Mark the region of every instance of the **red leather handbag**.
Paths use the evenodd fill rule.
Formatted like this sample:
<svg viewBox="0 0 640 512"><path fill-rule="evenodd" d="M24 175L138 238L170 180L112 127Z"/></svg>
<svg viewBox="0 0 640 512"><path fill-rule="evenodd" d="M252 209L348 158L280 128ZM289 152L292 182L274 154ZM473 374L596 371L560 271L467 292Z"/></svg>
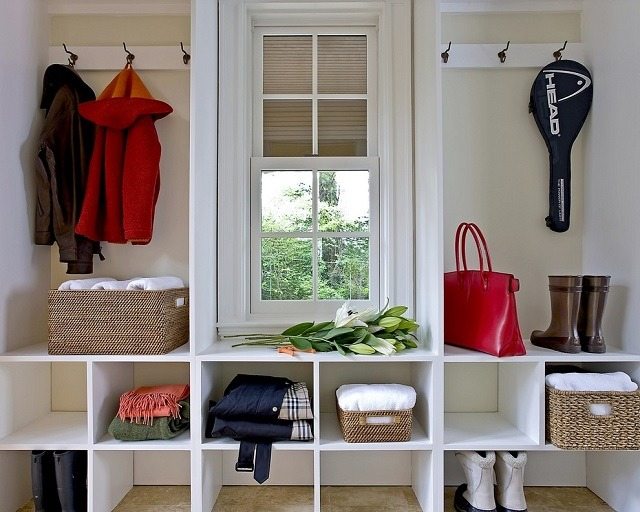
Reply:
<svg viewBox="0 0 640 512"><path fill-rule="evenodd" d="M444 274L444 343L491 354L498 357L524 355L526 351L523 343L518 321L515 293L519 290L519 280L511 274L494 272L485 238L478 226L473 223L461 223L457 229L455 239L456 261L456 271ZM467 233L471 233L475 241L479 258L480 271L467 269L466 244Z"/></svg>

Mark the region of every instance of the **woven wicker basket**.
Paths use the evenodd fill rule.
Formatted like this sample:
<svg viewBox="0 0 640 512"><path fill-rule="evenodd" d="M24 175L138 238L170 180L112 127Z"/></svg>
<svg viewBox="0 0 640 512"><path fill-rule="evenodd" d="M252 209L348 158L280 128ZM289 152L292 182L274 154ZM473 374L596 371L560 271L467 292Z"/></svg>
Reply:
<svg viewBox="0 0 640 512"><path fill-rule="evenodd" d="M562 391L546 386L546 429L547 439L557 447L570 450L640 450L640 391L634 392L580 392ZM605 404L611 407L610 415L602 416L591 414L590 405Z"/></svg>
<svg viewBox="0 0 640 512"><path fill-rule="evenodd" d="M171 351L187 342L189 327L188 288L157 291L93 290L71 291L50 290L48 297L49 322L48 354L110 354L131 355L140 354L149 355L164 354Z"/></svg>
<svg viewBox="0 0 640 512"><path fill-rule="evenodd" d="M389 442L405 442L411 440L412 422L412 410L388 411L369 411L365 412L355 411L344 411L336 404L338 418L345 442L352 443ZM390 422L386 423L371 423L370 418L380 417L391 418Z"/></svg>

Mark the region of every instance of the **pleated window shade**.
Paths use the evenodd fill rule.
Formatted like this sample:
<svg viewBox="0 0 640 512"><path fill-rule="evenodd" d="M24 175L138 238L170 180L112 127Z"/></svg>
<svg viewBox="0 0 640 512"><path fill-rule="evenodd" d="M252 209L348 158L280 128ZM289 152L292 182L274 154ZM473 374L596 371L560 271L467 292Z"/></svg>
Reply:
<svg viewBox="0 0 640 512"><path fill-rule="evenodd" d="M318 93L323 94L367 94L367 36L336 35L318 35Z"/></svg>
<svg viewBox="0 0 640 512"><path fill-rule="evenodd" d="M263 143L262 154L266 157L305 157L316 153L322 156L367 156L367 35L264 35L262 57L263 77ZM314 44L317 45L317 59L314 63ZM316 80L314 84L314 66Z"/></svg>
<svg viewBox="0 0 640 512"><path fill-rule="evenodd" d="M323 156L367 156L367 100L318 100L318 155Z"/></svg>
<svg viewBox="0 0 640 512"><path fill-rule="evenodd" d="M312 152L312 100L264 100L263 115L263 155L276 157L299 156L310 156Z"/></svg>
<svg viewBox="0 0 640 512"><path fill-rule="evenodd" d="M312 36L265 36L263 42L263 94L312 94Z"/></svg>

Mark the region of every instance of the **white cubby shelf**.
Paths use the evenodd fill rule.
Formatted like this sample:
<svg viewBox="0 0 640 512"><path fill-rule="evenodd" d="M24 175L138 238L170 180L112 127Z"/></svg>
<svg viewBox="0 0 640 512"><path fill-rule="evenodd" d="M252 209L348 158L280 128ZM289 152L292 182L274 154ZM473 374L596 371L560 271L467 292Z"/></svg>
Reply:
<svg viewBox="0 0 640 512"><path fill-rule="evenodd" d="M143 355L129 354L115 355L111 354L61 355L49 355L47 347L47 343L38 343L8 352L0 353L0 363L4 361L11 362L85 362L93 361L152 362L189 362L191 359L190 343L187 343L166 354L158 355Z"/></svg>
<svg viewBox="0 0 640 512"><path fill-rule="evenodd" d="M620 186L632 174L625 164L637 160L631 151L634 125L632 95L616 95L616 76L636 70L634 59L611 59L615 48L636 54L637 42L626 43L638 16L629 16L629 30L617 5L575 0L396 0L369 2L327 2L320 10L339 9L340 23L365 17L369 26L380 11L386 17L379 27L380 75L394 78L381 96L388 104L379 114L380 169L394 168L381 177L380 198L391 215L389 229L380 233L382 245L392 248L379 266L392 302L407 303L420 326L421 347L389 356L366 356L325 353L285 355L266 347L231 347L242 340L218 339L219 331L238 331L255 322L245 300L250 288L245 275L230 295L217 282L230 263L219 258L218 248L247 234L226 227L217 199L241 189L243 175L238 171L228 191L218 177L218 126L225 114L252 117L246 82L230 98L218 92L221 76L246 63L217 61L229 47L252 48L248 40L219 37L219 0L164 1L48 0L53 15L190 15L194 59L184 66L177 42L130 46L138 56L134 64L164 98L175 92L175 112L160 129L167 177L180 175L178 143L164 137L171 119L189 137L188 190L185 182L171 194L163 184L157 216L188 245L183 261L162 245L174 243L154 234L154 245L135 253L146 268L189 273L190 342L165 355L49 355L43 339L13 338L14 327L7 331L9 351L0 354L0 473L7 478L0 494L0 512L13 512L30 498L30 450L87 450L89 512L111 512L134 485L189 485L192 512L211 512L222 485L256 485L251 474L234 471L239 442L204 437L209 400L217 400L238 372L282 376L307 382L313 403L313 441L274 443L269 485L312 485L315 512L321 512L321 486L411 486L423 512L444 511L444 486L461 484L463 476L454 456L457 450L527 450L527 485L588 486L623 512L638 511L639 495L631 495L632 508L620 504L640 464L639 452L617 454L561 450L545 441L545 371L555 364L576 364L594 371L623 370L640 383L640 355L617 347L639 347L631 317L637 280L629 263L637 245L634 229L627 229L636 203L632 193L619 194ZM486 231L497 268L518 275L523 285L517 299L522 327L541 327L548 319L547 275L560 272L617 272L618 289L612 286L607 330L624 339L609 339L606 354L564 354L526 344L527 355L501 358L444 344L442 273L453 268L452 242L457 223L473 219ZM566 38L570 40L564 58L584 59L596 78L594 111L575 147L573 226L567 234L550 233L543 224L548 164L547 152L527 108L530 86L538 70ZM343 383L407 383L418 391L411 440L403 443L345 443L335 412L335 389ZM191 430L170 441L121 442L106 432L122 393L137 386L186 381L191 385ZM33 2L12 2L20 16L6 17L26 36L17 42L12 74L27 71L15 84L33 84L38 63L67 60L60 47L41 46L31 35ZM78 70L93 80L101 70L120 69L125 62L118 41L75 46L69 39L69 48L79 53ZM19 275L20 288L7 280L7 289L16 299L13 306L28 311L29 301L44 297L56 265ZM12 154L31 152L25 143L39 99L34 90L25 91L26 123ZM25 195L23 177L4 186L6 204ZM269 0L265 24L277 23L282 9L276 0ZM18 227L8 245L31 245L29 230ZM602 174L604 155L617 154L616 173ZM602 208L593 197L609 199L618 192L620 208ZM295 20L320 2L295 2ZM249 154L237 147L232 165L248 164ZM503 65L496 56L510 36L514 39ZM82 379L53 379L70 366ZM448 64L439 57L449 39L453 40ZM607 10L621 17L599 26ZM234 304L232 319L223 315L226 304ZM126 273L129 261L121 258L118 273ZM169 224L188 208L189 218ZM34 274L43 274L38 286L32 286ZM23 318L15 318L15 330L23 328ZM602 186L603 180L612 183L613 193ZM251 209L242 204L240 220ZM108 246L115 256L122 247Z"/></svg>
<svg viewBox="0 0 640 512"><path fill-rule="evenodd" d="M444 354L444 360L447 362L470 362L468 363L497 361L504 362L519 362L523 363L534 362L555 362L569 364L577 363L602 362L640 362L640 354L630 353L624 351L610 344L607 347L607 352L603 354L595 354L586 352L582 352L571 354L564 353L536 346L527 341L525 342L526 354L522 356L497 357L479 352L451 345L445 345Z"/></svg>
<svg viewBox="0 0 640 512"><path fill-rule="evenodd" d="M251 361L258 362L262 361L287 362L311 362L328 363L333 362L342 363L365 362L375 360L384 360L396 362L433 361L437 355L433 352L428 350L421 344L418 348L405 350L388 356L378 355L360 355L352 354L342 355L336 351L311 353L303 352L296 352L294 356L277 352L275 348L260 346L232 346L243 342L240 338L234 340L222 339L210 345L198 354L199 358L204 361Z"/></svg>

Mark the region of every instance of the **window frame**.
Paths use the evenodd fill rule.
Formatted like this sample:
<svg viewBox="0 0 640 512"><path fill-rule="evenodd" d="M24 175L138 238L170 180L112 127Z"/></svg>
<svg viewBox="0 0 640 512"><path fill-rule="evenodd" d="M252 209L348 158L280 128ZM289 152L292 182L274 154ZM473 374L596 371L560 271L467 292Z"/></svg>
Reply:
<svg viewBox="0 0 640 512"><path fill-rule="evenodd" d="M315 179L318 171L324 170L347 171L365 170L369 172L369 198L370 226L367 236L369 240L369 300L351 300L354 308L379 307L381 299L379 295L380 268L379 237L379 183L377 69L378 52L377 31L374 27L360 26L280 26L276 27L254 27L252 31L253 68L252 105L253 119L252 130L253 136L251 164L251 219L250 278L250 314L269 314L276 315L284 310L290 313L327 315L334 312L345 300L321 300L314 296L309 300L263 300L261 296L261 242L263 238L261 227L261 173L265 170L297 170L312 171L314 176L312 197L314 218L317 214L317 187ZM367 156L355 157L265 157L263 152L264 134L263 105L265 100L310 100L312 104L312 155L319 154L318 102L324 99L335 100L365 100L367 104ZM366 36L367 40L367 90L365 94L318 94L318 37L326 35ZM312 93L296 94L264 94L263 89L263 42L265 36L312 36ZM318 279L318 263L317 246L321 234L314 222L311 232L305 234L312 240L312 271L313 289L316 290Z"/></svg>
<svg viewBox="0 0 640 512"><path fill-rule="evenodd" d="M369 240L369 300L350 300L354 308L361 309L373 306L378 308L380 299L379 288L380 275L379 270L379 192L378 188L379 174L379 157L252 157L251 162L251 201L252 205L251 222L251 314L277 314L285 310L291 313L302 314L318 314L325 315L333 313L345 300L324 300L313 298L309 300L262 300L261 295L261 242L264 237L261 227L261 173L268 170L287 171L312 171L314 176L312 188L312 208L315 216L317 212L317 182L316 177L318 171L369 171L369 231L365 234L343 232L339 234L361 238L366 236ZM314 222L310 232L279 234L283 237L308 238L312 240L312 279L317 283L317 270L318 266L317 241L323 237L323 233ZM331 233L332 238L337 233Z"/></svg>
<svg viewBox="0 0 640 512"><path fill-rule="evenodd" d="M380 228L379 301L407 305L412 315L415 302L415 237L414 198L420 193L414 189L412 86L412 6L409 0L291 2L284 0L219 0L219 63L217 201L217 260L214 264L217 277L217 329L219 334L237 334L253 330L281 330L283 326L303 320L327 320L327 314L318 313L302 315L284 310L276 314L259 314L250 312L250 273L251 217L250 204L251 168L250 163L253 141L252 82L253 29L263 27L307 26L337 27L339 33L345 26L369 27L377 30L378 55L376 80L378 97L377 130L379 162ZM196 238L207 234L195 233Z"/></svg>

